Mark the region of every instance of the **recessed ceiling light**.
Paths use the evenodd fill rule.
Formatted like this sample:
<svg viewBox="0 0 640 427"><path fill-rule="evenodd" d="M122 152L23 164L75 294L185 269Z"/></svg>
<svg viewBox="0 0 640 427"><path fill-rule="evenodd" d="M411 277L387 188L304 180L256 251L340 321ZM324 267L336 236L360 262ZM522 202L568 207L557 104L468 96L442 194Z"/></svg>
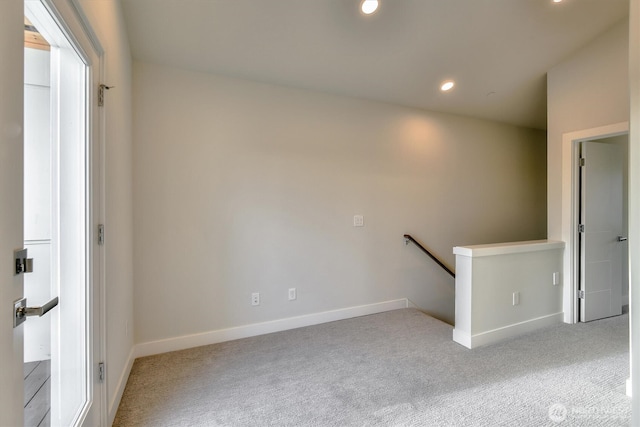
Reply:
<svg viewBox="0 0 640 427"><path fill-rule="evenodd" d="M455 82L451 80L449 80L444 82L443 82L440 87L441 91L445 92L449 91L455 86Z"/></svg>
<svg viewBox="0 0 640 427"><path fill-rule="evenodd" d="M373 13L377 10L379 5L379 1L377 0L363 0L361 4L361 9L364 14L368 15Z"/></svg>
<svg viewBox="0 0 640 427"><path fill-rule="evenodd" d="M559 3L563 1L564 0L552 0L554 4L555 3Z"/></svg>

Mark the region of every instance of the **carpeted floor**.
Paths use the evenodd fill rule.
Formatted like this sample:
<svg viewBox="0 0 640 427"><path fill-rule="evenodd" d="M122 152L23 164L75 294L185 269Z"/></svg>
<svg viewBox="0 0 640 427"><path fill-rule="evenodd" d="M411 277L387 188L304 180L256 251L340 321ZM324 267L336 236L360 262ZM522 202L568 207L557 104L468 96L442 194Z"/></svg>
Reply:
<svg viewBox="0 0 640 427"><path fill-rule="evenodd" d="M405 309L143 358L136 360L113 426L559 426L621 426L630 424L630 400L625 394L625 382L629 375L628 315L577 325L562 324L498 344L469 350L452 341L452 327L413 309Z"/></svg>

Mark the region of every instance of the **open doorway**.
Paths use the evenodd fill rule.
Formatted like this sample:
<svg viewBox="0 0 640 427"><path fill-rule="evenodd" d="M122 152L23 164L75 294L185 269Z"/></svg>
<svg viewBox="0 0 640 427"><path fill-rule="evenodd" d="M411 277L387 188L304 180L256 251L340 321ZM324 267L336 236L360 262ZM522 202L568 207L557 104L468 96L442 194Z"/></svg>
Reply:
<svg viewBox="0 0 640 427"><path fill-rule="evenodd" d="M96 115L91 106L92 71L88 57L70 34L61 17L47 1L27 0L25 4L24 173L24 245L33 261L33 271L24 277L24 296L29 306L48 306L47 300L59 299L59 305L41 317L33 317L24 323L24 373L25 381L24 412L25 426L65 426L98 425L103 414L99 367L100 344L99 265L96 261L95 204L97 179L94 144L99 141L93 119Z"/></svg>
<svg viewBox="0 0 640 427"><path fill-rule="evenodd" d="M55 153L51 133L51 86L50 67L51 47L29 19L25 17L25 69L24 92L25 110L24 115L25 131L24 160L24 246L28 251L29 256L36 260L35 269L24 277L24 296L30 305L42 305L58 292L53 286L56 264L54 249L57 245L53 236L54 199L53 167ZM43 427L51 425L51 378L52 316L57 312L58 307L49 314L31 319L24 324L24 366L25 394L24 399L25 425Z"/></svg>
<svg viewBox="0 0 640 427"><path fill-rule="evenodd" d="M621 257L622 261L618 276L621 283L620 288L621 292L620 303L624 307L629 303L628 276L628 251L626 242L616 242L614 248L613 239L617 240L618 236L625 238L628 221L627 214L628 208L627 201L628 195L626 180L627 175L628 141L629 126L628 122L624 122L600 127L567 133L563 135L563 169L566 173L563 178L563 193L567 195L564 199L567 203L563 209L563 239L569 243L564 258L564 276L563 305L566 323L579 323L583 302L581 296L584 289L582 281L589 277L589 273L585 268L584 258L585 254L581 252L582 228L588 229L588 224L581 224L585 220L583 216L584 212L581 206L583 189L582 184L584 170L581 166L581 151L585 142L618 146L621 152L622 161L617 173L621 175L622 183L621 196L622 230L610 239L609 250L617 248L622 250ZM609 202L600 202L599 205L607 211Z"/></svg>
<svg viewBox="0 0 640 427"><path fill-rule="evenodd" d="M627 169L627 143L625 139L629 133L629 122L621 122L604 126L565 133L562 137L562 192L563 196L561 237L567 244L563 258L563 300L564 322L569 323L575 323L580 321L580 277L581 262L580 245L581 234L580 230L581 222L581 183L580 151L582 142L594 142L599 141L614 142L616 137L621 137L618 141L624 145L622 167ZM628 304L628 275L625 271L625 266L628 262L628 254L625 241L623 254L622 271L623 282L622 289L622 306ZM628 197L626 183L626 169L623 169L623 202ZM628 224L626 203L622 208L623 218L623 224ZM623 229L622 235L627 230Z"/></svg>

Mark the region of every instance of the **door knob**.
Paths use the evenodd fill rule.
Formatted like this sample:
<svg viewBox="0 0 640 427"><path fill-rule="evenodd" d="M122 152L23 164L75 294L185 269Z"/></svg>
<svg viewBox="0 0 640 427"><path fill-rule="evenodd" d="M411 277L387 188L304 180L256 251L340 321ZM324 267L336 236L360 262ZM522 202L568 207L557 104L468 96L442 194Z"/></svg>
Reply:
<svg viewBox="0 0 640 427"><path fill-rule="evenodd" d="M14 328L26 321L26 318L30 316L42 316L58 305L59 301L58 297L53 298L53 299L42 306L38 307L26 307L27 299L23 298L14 302Z"/></svg>
<svg viewBox="0 0 640 427"><path fill-rule="evenodd" d="M618 243L619 242L623 242L628 240L628 238L627 237L619 236L617 238Z"/></svg>

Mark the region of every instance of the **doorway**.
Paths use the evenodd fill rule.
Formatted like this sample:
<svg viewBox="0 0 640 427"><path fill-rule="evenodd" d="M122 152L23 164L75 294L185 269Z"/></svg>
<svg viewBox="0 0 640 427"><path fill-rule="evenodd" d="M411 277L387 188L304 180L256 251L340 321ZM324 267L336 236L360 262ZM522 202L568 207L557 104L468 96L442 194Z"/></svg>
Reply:
<svg viewBox="0 0 640 427"><path fill-rule="evenodd" d="M629 134L629 122L620 122L598 127L564 133L562 137L562 183L561 187L562 197L562 205L561 226L558 237L567 243L563 257L563 273L561 279L563 286L563 302L564 322L571 324L579 322L579 295L580 285L579 281L580 259L579 233L580 217L580 142L585 141L596 141ZM623 286L625 295L628 295L628 287ZM623 305L627 302L623 298ZM627 189L623 193L627 195Z"/></svg>
<svg viewBox="0 0 640 427"><path fill-rule="evenodd" d="M25 394L24 423L31 426L64 426L99 425L103 414L103 395L98 368L101 349L99 258L96 254L94 228L97 175L94 144L98 142L95 114L91 106L92 71L89 57L72 36L61 17L47 0L26 0L25 4L24 181L24 245L33 261L33 272L24 275L24 294L29 306L42 306L55 297L59 297L59 305L43 316L30 318L24 325L24 358Z"/></svg>
<svg viewBox="0 0 640 427"><path fill-rule="evenodd" d="M579 321L584 322L623 314L623 306L628 305L629 296L628 257L627 233L628 227L628 197L627 193L628 169L628 133L601 138L578 141L576 148L579 157L578 196L578 262L578 280L579 286L577 302L579 310Z"/></svg>
<svg viewBox="0 0 640 427"><path fill-rule="evenodd" d="M55 287L55 268L58 264L53 250L58 246L53 238L54 206L54 186L53 163L56 152L51 135L51 117L50 46L29 20L25 16L25 42L24 121L25 125L24 158L24 246L28 251L28 256L36 261L34 270L24 277L24 296L30 306L40 306L59 293ZM59 307L43 317L34 317L24 324L24 413L25 425L41 427L51 426L51 385L52 333L52 319Z"/></svg>

